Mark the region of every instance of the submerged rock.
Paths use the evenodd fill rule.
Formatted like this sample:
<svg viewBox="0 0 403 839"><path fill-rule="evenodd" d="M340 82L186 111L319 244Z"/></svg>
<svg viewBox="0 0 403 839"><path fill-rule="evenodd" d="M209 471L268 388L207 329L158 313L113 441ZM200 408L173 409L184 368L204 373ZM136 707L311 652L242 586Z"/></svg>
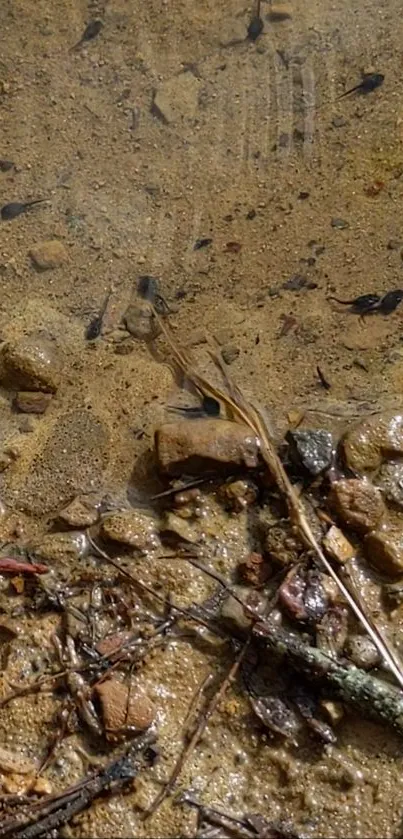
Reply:
<svg viewBox="0 0 403 839"><path fill-rule="evenodd" d="M379 572L388 576L403 576L403 531L397 528L393 528L389 527L388 530L381 530L372 532L367 535L364 542L365 555L369 563Z"/></svg>
<svg viewBox="0 0 403 839"><path fill-rule="evenodd" d="M160 471L170 476L197 475L207 472L227 471L237 467L256 468L258 464L258 441L249 428L237 423L219 419L204 419L204 418L165 424L158 429L155 436L156 453Z"/></svg>
<svg viewBox="0 0 403 839"><path fill-rule="evenodd" d="M58 240L49 240L38 244L32 247L29 253L33 263L38 268L42 270L55 268L58 267L67 261L68 255L64 244Z"/></svg>
<svg viewBox="0 0 403 839"><path fill-rule="evenodd" d="M20 413L44 414L46 411L52 399L52 394L39 391L19 391L16 396L14 402L14 406Z"/></svg>
<svg viewBox="0 0 403 839"><path fill-rule="evenodd" d="M302 467L313 476L317 476L330 467L332 460L332 456L334 445L331 432L321 429L316 430L290 430L287 434L286 438L289 444L289 451L291 459L298 467Z"/></svg>
<svg viewBox="0 0 403 839"><path fill-rule="evenodd" d="M70 504L59 513L59 519L69 526L76 528L82 528L89 527L97 522L99 516L99 512L97 504L91 496L78 496L72 500Z"/></svg>
<svg viewBox="0 0 403 839"><path fill-rule="evenodd" d="M349 637L345 645L345 653L356 666L364 670L369 670L379 665L381 660L380 654L372 640L367 636L355 634Z"/></svg>
<svg viewBox="0 0 403 839"><path fill-rule="evenodd" d="M381 490L385 498L397 506L403 509L403 459L396 461L388 461L383 464L376 478L376 483Z"/></svg>
<svg viewBox="0 0 403 839"><path fill-rule="evenodd" d="M370 472L379 469L383 460L396 456L403 456L403 414L388 412L375 415L364 420L347 432L342 443L346 464L354 471L360 473Z"/></svg>
<svg viewBox="0 0 403 839"><path fill-rule="evenodd" d="M132 547L143 553L156 548L159 544L153 520L148 516L142 514L135 510L125 510L110 514L103 519L101 526L101 534L103 538L112 541Z"/></svg>
<svg viewBox="0 0 403 839"><path fill-rule="evenodd" d="M89 552L89 542L85 534L81 532L72 532L70 533L51 533L45 535L31 546L35 556L40 557L48 562L71 561L79 560Z"/></svg>
<svg viewBox="0 0 403 839"><path fill-rule="evenodd" d="M170 511L168 511L165 516L161 528L161 532L184 542L195 543L197 542L199 537L193 525L188 521L180 516Z"/></svg>
<svg viewBox="0 0 403 839"><path fill-rule="evenodd" d="M386 509L380 491L365 479L343 479L333 483L329 498L329 502L344 523L355 530L364 533L377 528L386 513Z"/></svg>
<svg viewBox="0 0 403 839"><path fill-rule="evenodd" d="M123 315L123 321L129 333L138 340L146 342L154 340L160 333L160 328L153 311L152 307L148 301L144 300L139 300L138 302L130 304Z"/></svg>
<svg viewBox="0 0 403 839"><path fill-rule="evenodd" d="M32 391L43 391L47 393L54 393L60 384L61 364L57 349L54 343L41 337L30 336L14 341L9 341L3 346L0 359L0 378L5 385L15 390Z"/></svg>
<svg viewBox="0 0 403 839"><path fill-rule="evenodd" d="M322 544L327 554L333 559L340 564L343 564L352 559L355 555L355 549L348 540L339 528L334 525L332 525L324 537L323 536Z"/></svg>
<svg viewBox="0 0 403 839"><path fill-rule="evenodd" d="M102 718L108 738L114 738L125 734L128 730L137 731L146 730L154 721L156 714L156 709L154 704L143 690L123 684L116 679L110 678L95 686L95 693L101 705Z"/></svg>

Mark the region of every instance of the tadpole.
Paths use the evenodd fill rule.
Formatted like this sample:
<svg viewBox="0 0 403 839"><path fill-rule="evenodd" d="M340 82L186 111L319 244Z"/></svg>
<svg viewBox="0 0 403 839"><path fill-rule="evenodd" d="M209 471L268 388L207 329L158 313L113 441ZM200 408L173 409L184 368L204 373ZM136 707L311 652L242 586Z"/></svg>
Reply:
<svg viewBox="0 0 403 839"><path fill-rule="evenodd" d="M33 206L37 204L42 203L46 201L46 199L38 199L23 203L17 202L12 202L7 204L2 207L0 212L2 220L11 220L15 218L29 209Z"/></svg>
<svg viewBox="0 0 403 839"><path fill-rule="evenodd" d="M262 32L264 27L263 21L260 15L260 10L261 0L257 0L255 12L249 24L247 31L247 38L252 41L256 41Z"/></svg>
<svg viewBox="0 0 403 839"><path fill-rule="evenodd" d="M71 49L71 51L77 50L84 43L94 39L101 31L103 27L103 22L99 19L94 19L88 23L80 39Z"/></svg>

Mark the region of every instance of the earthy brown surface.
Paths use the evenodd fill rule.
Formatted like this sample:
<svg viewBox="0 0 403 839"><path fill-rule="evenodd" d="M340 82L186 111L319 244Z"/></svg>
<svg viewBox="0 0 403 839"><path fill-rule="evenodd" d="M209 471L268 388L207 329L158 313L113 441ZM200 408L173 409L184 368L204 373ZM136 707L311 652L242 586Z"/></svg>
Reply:
<svg viewBox="0 0 403 839"><path fill-rule="evenodd" d="M182 401L168 369L151 356L148 347L120 330L122 314L133 301L138 274L159 276L161 291L176 312L171 319L182 341L192 343L202 368L208 363L203 332L215 336L222 348L237 347L230 371L248 394L270 411L280 432L301 407L351 415L399 400L403 385L402 312L361 320L325 298L331 293L344 299L371 291L384 292L402 285L401 205L403 194L401 87L402 17L397 3L375 0L290 2L288 18L265 23L264 33L256 43L242 42L252 9L238 0L202 3L62 0L36 0L2 0L1 9L2 55L0 60L1 158L13 161L15 168L0 167L2 204L44 197L50 201L0 226L0 338L11 342L35 334L55 345L63 363L62 381L44 416L23 417L13 409L13 391L0 390L1 464L1 497L11 514L0 522L2 541L38 538L76 494L93 491L109 497L113 507L136 502L155 481L147 481L155 428L166 419L165 406ZM214 717L179 782L184 789L192 786L203 801L237 813L259 811L271 817L287 817L310 837L400 836L402 743L380 727L346 716L338 727L339 745L324 749L307 738L299 749L269 740L252 717L246 701L235 687ZM195 813L167 802L148 824L137 816L159 790L182 746L181 728L194 692L209 672L227 664L227 651L184 641L157 651L141 670L147 692L156 707L162 761L129 793L97 804L62 835L76 837L194 836ZM30 679L55 659L50 636L57 625L57 615L27 615L7 582L0 579L5 617L18 631L6 672L10 683ZM0 739L4 747L34 761L42 758L60 701L45 693L19 699L0 711ZM233 518L209 500L204 533L207 548L220 557L220 570L226 574L249 553L246 513ZM199 574L186 565L132 557L139 575L185 603L202 599L209 588ZM57 763L45 773L55 791L83 777L88 764L78 745L104 760L83 734L72 734L59 746ZM370 96L327 103L359 81L361 68L385 72L385 86ZM29 256L35 246L54 240L64 243L69 259L56 267L38 272ZM83 336L112 285L102 338L91 344ZM97 39L70 53L89 19L100 16L106 24ZM281 287L297 274L308 280L299 292ZM310 420L337 428L344 424L317 412ZM318 363L333 389L324 392L316 373ZM394 616L396 643L402 645L402 616ZM73 549L65 561L63 574L78 566ZM194 251L196 239L211 237L211 245ZM379 180L385 185L377 195L371 186Z"/></svg>

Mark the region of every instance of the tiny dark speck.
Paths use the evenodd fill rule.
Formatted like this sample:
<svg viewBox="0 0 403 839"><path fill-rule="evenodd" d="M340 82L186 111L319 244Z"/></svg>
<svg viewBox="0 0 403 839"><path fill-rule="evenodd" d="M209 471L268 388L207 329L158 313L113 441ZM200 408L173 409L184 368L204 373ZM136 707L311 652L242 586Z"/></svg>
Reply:
<svg viewBox="0 0 403 839"><path fill-rule="evenodd" d="M308 198L310 194L308 191L301 191L298 196L299 200L304 200Z"/></svg>

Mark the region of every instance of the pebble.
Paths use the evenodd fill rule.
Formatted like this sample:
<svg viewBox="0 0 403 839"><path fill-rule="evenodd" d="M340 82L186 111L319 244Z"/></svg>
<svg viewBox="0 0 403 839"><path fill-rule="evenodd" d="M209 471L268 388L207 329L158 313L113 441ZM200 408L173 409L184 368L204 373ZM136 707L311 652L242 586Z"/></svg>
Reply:
<svg viewBox="0 0 403 839"><path fill-rule="evenodd" d="M49 240L38 244L31 248L29 252L30 257L35 266L40 269L43 270L56 268L63 264L67 261L68 257L67 251L63 243L58 240Z"/></svg>
<svg viewBox="0 0 403 839"><path fill-rule="evenodd" d="M322 540L322 544L329 557L330 557L338 563L342 565L355 557L355 549L337 526L332 525Z"/></svg>
<svg viewBox="0 0 403 839"><path fill-rule="evenodd" d="M99 517L99 513L95 500L89 496L78 496L72 500L70 504L59 513L58 518L70 527L79 529L89 527L96 523Z"/></svg>
<svg viewBox="0 0 403 839"><path fill-rule="evenodd" d="M165 516L164 520L161 527L161 532L173 535L179 538L180 541L191 543L196 543L200 537L195 530L193 525L186 519L170 511L168 511Z"/></svg>
<svg viewBox="0 0 403 839"><path fill-rule="evenodd" d="M373 641L367 636L355 634L350 636L347 640L344 650L349 659L358 667L364 670L369 670L379 665L381 660L380 655Z"/></svg>
<svg viewBox="0 0 403 839"><path fill-rule="evenodd" d="M18 391L14 400L14 406L19 412L29 414L44 414L46 411L52 399L52 394L39 391L34 392L24 391Z"/></svg>
<svg viewBox="0 0 403 839"><path fill-rule="evenodd" d="M71 562L79 560L89 553L89 543L85 534L79 531L68 533L54 533L46 534L37 541L32 543L30 547L35 556L40 558L48 562L55 562L64 561Z"/></svg>
<svg viewBox="0 0 403 839"><path fill-rule="evenodd" d="M61 364L57 350L53 343L41 337L30 336L5 343L2 348L0 359L1 368L0 378L3 383L15 389L31 391L43 391L47 393L55 393L60 383Z"/></svg>
<svg viewBox="0 0 403 839"><path fill-rule="evenodd" d="M292 5L289 3L271 3L268 14L266 15L266 19L271 22L280 22L288 20L292 18Z"/></svg>
<svg viewBox="0 0 403 839"><path fill-rule="evenodd" d="M120 735L125 735L128 729L139 731L143 731L150 727L156 717L156 709L154 704L143 690L122 683L116 679L110 678L96 685L94 691L100 702L103 722L108 739L113 739Z"/></svg>
<svg viewBox="0 0 403 839"><path fill-rule="evenodd" d="M258 490L255 484L250 481L243 479L239 480L224 484L219 490L219 497L222 498L225 504L231 511L240 513L255 502L258 496Z"/></svg>
<svg viewBox="0 0 403 839"><path fill-rule="evenodd" d="M298 541L289 528L276 525L268 528L265 538L264 546L269 558L282 568L284 568L298 561L300 554L302 551L302 546Z"/></svg>
<svg viewBox="0 0 403 839"><path fill-rule="evenodd" d="M150 517L133 510L126 511L119 511L106 516L102 521L101 526L101 534L103 538L135 548L143 554L158 547L159 543L154 523Z"/></svg>
<svg viewBox="0 0 403 839"><path fill-rule="evenodd" d="M267 607L267 598L262 594L245 586L233 585L232 590L236 596L235 598L230 592L221 605L221 617L241 630L246 630L251 627L253 620L248 614L241 602L237 598L241 600L259 616L263 616Z"/></svg>
<svg viewBox="0 0 403 839"><path fill-rule="evenodd" d="M243 582L247 585L254 587L260 588L267 582L271 575L271 569L269 563L266 562L261 554L256 552L251 552L244 563L240 563L237 570Z"/></svg>
<svg viewBox="0 0 403 839"><path fill-rule="evenodd" d="M385 498L403 510L403 461L389 461L382 464L381 468L378 473L376 479L376 484L381 490Z"/></svg>
<svg viewBox="0 0 403 839"><path fill-rule="evenodd" d="M233 344L228 344L221 349L221 354L224 362L228 365L232 364L240 355L240 348Z"/></svg>
<svg viewBox="0 0 403 839"><path fill-rule="evenodd" d="M331 222L331 226L336 229L347 229L350 227L349 222L341 218L332 218Z"/></svg>
<svg viewBox="0 0 403 839"><path fill-rule="evenodd" d="M332 434L325 430L320 429L316 430L289 430L285 438L289 444L289 453L291 458L296 465L303 468L313 476L317 476L330 467L332 460L334 445Z"/></svg>
<svg viewBox="0 0 403 839"><path fill-rule="evenodd" d="M199 102L199 97L201 90L201 81L196 76L189 72L183 72L161 83L155 93L152 108L152 112L167 124L180 122L185 119L194 119L197 113Z"/></svg>
<svg viewBox="0 0 403 839"><path fill-rule="evenodd" d="M151 304L144 300L129 305L123 316L123 321L130 334L138 340L147 342L155 339L160 333L160 328L153 313Z"/></svg>
<svg viewBox="0 0 403 839"><path fill-rule="evenodd" d="M399 529L390 527L386 530L375 530L367 535L364 541L364 548L366 557L368 561L376 570L385 575L394 577L399 576L403 576L403 532Z"/></svg>
<svg viewBox="0 0 403 839"><path fill-rule="evenodd" d="M395 456L403 456L403 415L390 412L377 414L364 420L347 432L342 443L344 455L347 465L355 472L363 473L376 470L381 466L383 460Z"/></svg>
<svg viewBox="0 0 403 839"><path fill-rule="evenodd" d="M259 461L259 451L257 439L247 426L225 420L204 418L172 423L166 423L157 430L155 436L155 443L158 465L161 472L174 477L184 475L199 475L206 472L231 470L236 467L257 468Z"/></svg>
<svg viewBox="0 0 403 839"><path fill-rule="evenodd" d="M228 16L220 32L220 45L225 48L230 47L245 41L246 29L245 20L241 17Z"/></svg>
<svg viewBox="0 0 403 839"><path fill-rule="evenodd" d="M343 479L333 483L329 497L329 502L343 522L350 527L360 532L365 533L376 528L385 516L386 510L380 491L365 479Z"/></svg>

